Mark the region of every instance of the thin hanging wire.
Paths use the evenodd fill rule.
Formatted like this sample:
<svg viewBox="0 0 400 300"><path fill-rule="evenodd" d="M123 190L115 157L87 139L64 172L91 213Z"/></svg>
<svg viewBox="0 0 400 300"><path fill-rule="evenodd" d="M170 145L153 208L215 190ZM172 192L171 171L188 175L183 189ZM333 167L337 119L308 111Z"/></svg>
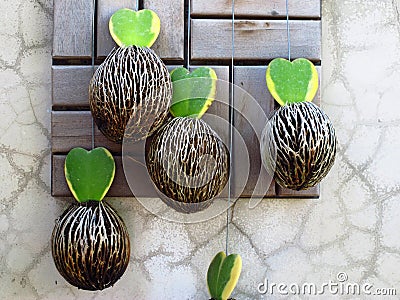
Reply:
<svg viewBox="0 0 400 300"><path fill-rule="evenodd" d="M190 45L191 37L190 39L191 31L191 0L188 0L188 4L187 21L187 46L187 56L186 67L189 71L190 65Z"/></svg>
<svg viewBox="0 0 400 300"><path fill-rule="evenodd" d="M231 72L230 97L231 95L229 114L229 121L230 125L229 130L229 147L230 165L230 169L232 173L233 158L232 160L233 140L233 130L232 125L233 127L234 105L234 71L235 41L234 29L235 15L234 7L235 5L235 0L231 0L231 9L232 17L231 24L232 28L231 33ZM225 251L228 256L229 253L229 233L230 215L231 211L230 207L231 205L232 183L232 176L230 176L228 184L228 206L226 214L226 232Z"/></svg>
<svg viewBox="0 0 400 300"><path fill-rule="evenodd" d="M287 38L288 56L288 58L289 62L291 59L291 49L290 32L289 15L289 6L288 4L289 0L286 0L286 22Z"/></svg>
<svg viewBox="0 0 400 300"><path fill-rule="evenodd" d="M92 77L95 71L95 24L96 20L95 16L96 14L95 12L97 8L96 5L96 0L93 0L93 4L92 21L92 31L91 50L91 59L92 75ZM91 148L94 149L95 145L95 126L93 116L91 119Z"/></svg>

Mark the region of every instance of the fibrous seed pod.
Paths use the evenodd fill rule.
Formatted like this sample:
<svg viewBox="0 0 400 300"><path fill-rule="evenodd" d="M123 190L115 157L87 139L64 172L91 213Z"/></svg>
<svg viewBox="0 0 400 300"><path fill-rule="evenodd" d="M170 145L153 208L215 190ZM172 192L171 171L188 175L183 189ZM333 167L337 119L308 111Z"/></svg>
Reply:
<svg viewBox="0 0 400 300"><path fill-rule="evenodd" d="M275 174L275 179L281 186L295 190L302 190L314 186L324 178L334 164L337 144L334 127L326 114L317 106L311 102L301 102L288 104L279 108L268 122L264 130L261 145L261 153L264 165L270 174Z"/></svg>
<svg viewBox="0 0 400 300"><path fill-rule="evenodd" d="M99 129L106 137L115 142L121 143L125 134L132 142L145 139L161 126L167 115L172 95L172 83L167 69L163 62L150 48L134 46L116 48L109 54L104 62L99 66L90 82L89 91L89 102L92 115ZM126 125L131 118L129 129L125 132Z"/></svg>
<svg viewBox="0 0 400 300"><path fill-rule="evenodd" d="M146 164L150 177L160 193L160 198L179 212L189 213L199 211L208 207L211 203L211 199L219 195L227 183L229 176L229 153L227 148L214 130L201 119L186 117L175 117L155 134L146 156Z"/></svg>
<svg viewBox="0 0 400 300"><path fill-rule="evenodd" d="M91 201L83 203L71 205L56 222L52 236L52 255L57 269L62 276L71 284L81 289L88 290L102 290L111 286L122 276L128 266L130 255L130 244L127 230L122 220L109 205L100 201Z"/></svg>

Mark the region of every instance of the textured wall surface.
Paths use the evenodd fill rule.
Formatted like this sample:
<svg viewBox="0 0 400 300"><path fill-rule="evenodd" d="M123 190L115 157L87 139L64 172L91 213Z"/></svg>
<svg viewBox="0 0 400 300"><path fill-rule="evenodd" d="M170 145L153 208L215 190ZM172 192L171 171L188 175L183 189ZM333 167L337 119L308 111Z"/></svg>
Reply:
<svg viewBox="0 0 400 300"><path fill-rule="evenodd" d="M322 194L320 200L265 200L253 210L248 209L248 200L240 200L234 208L230 227L230 250L242 254L244 269L235 294L236 299L276 299L279 295L260 295L256 287L267 278L269 282L322 284L331 280L336 281L338 272L347 272L348 282L373 284L373 289L397 287L400 295L400 177L398 173L400 166L400 116L397 103L400 92L400 31L399 2L392 0L324 1L323 2L323 107L335 124L340 144L336 164L322 185ZM201 224L186 225L167 222L148 213L135 199L108 199L125 220L131 236L132 248L131 264L125 275L114 287L101 292L91 293L77 290L66 283L58 274L52 262L49 241L54 222L71 200L53 199L50 195L50 165L49 148L52 12L52 0L0 0L0 181L0 298L8 299L207 299L204 277L208 263L214 254L225 247L225 214ZM317 298L331 299L332 295L327 292ZM308 297L287 295L291 299L309 298ZM365 299L365 294L347 299Z"/></svg>

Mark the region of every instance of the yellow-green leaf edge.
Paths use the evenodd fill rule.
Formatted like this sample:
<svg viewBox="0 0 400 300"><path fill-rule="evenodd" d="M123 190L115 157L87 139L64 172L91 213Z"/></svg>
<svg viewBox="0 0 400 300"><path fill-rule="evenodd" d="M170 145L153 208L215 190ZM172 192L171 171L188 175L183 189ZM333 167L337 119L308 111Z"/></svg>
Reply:
<svg viewBox="0 0 400 300"><path fill-rule="evenodd" d="M84 202L88 201L80 198L77 194L70 179L70 175L68 171L67 164L64 164L64 172L67 184L74 198L79 202ZM105 189L99 200L100 202L104 198L112 184L113 180L109 180L111 181ZM102 149L113 162L114 162L114 159L111 153L106 148L102 147L94 148L96 149ZM116 177L115 176L115 163L114 163L114 167L112 173L112 178ZM83 150L86 150L82 148L78 148ZM77 148L75 148L70 151L77 149Z"/></svg>
<svg viewBox="0 0 400 300"><path fill-rule="evenodd" d="M313 63L310 61L304 58L299 58L293 61L293 62L297 60L305 60L310 64L312 73L311 79L308 85L308 87L305 99L306 102L312 102L318 90L319 84L318 73ZM269 90L274 99L282 106L286 105L286 101L285 101L280 97L275 88L275 84L272 79L270 73L270 68L267 68L266 77L266 82ZM279 60L286 60L283 58L277 58L272 61Z"/></svg>
<svg viewBox="0 0 400 300"><path fill-rule="evenodd" d="M158 32L157 33L151 41L145 45L135 45L138 46L151 47L157 39L160 32L161 21L160 20L159 16L153 11L149 9L142 9L144 10L136 11L137 12L150 12L152 15L152 22L151 26L150 31L154 32ZM108 25L109 27L109 31L111 36L117 45L121 47L126 47L131 46L133 45L125 45L118 36L115 32L112 19L118 12L123 11L133 11L133 10L126 8L122 8L117 11L110 17Z"/></svg>

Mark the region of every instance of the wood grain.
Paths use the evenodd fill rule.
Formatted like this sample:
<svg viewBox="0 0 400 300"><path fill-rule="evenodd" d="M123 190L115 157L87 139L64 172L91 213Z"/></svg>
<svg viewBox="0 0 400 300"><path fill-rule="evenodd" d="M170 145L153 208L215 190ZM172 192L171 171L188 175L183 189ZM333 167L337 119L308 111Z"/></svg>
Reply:
<svg viewBox="0 0 400 300"><path fill-rule="evenodd" d="M113 48L116 45L111 36L109 32L109 28L108 26L111 15L118 10L122 8L129 8L137 11L136 0L98 0L97 8L97 56L103 57L108 55Z"/></svg>
<svg viewBox="0 0 400 300"><path fill-rule="evenodd" d="M94 10L93 1L83 0L54 0L54 14L53 49L53 57L91 57L92 53L92 15Z"/></svg>
<svg viewBox="0 0 400 300"><path fill-rule="evenodd" d="M237 20L235 23L235 60L270 60L277 57L287 57L286 22L278 20ZM231 35L232 25L230 20L217 20L200 19L196 20L192 20L191 49L191 57L193 61L210 60L219 60L223 59L227 60L231 58ZM290 21L291 43L291 51L293 59L301 57L307 58L315 61L319 61L321 57L321 25L320 21Z"/></svg>
<svg viewBox="0 0 400 300"><path fill-rule="evenodd" d="M260 143L259 138L269 116L273 112L274 106L273 100L266 88L265 83L265 75L266 67L255 66L253 67L234 67L234 83L239 87L235 89L234 110L234 120L235 128L240 136L244 141L245 145L242 144L239 137L234 140L234 161L233 161L235 189L239 194L240 190L243 197L255 196L259 197L275 195L275 184L271 184L272 178L265 170L261 163L260 148ZM245 171L243 171L250 167L247 175Z"/></svg>
<svg viewBox="0 0 400 300"><path fill-rule="evenodd" d="M286 16L285 0L271 0L267 1L251 0L242 0L238 1L235 1L234 11L236 17L281 17ZM231 16L231 1L221 0L213 0L210 6L210 2L202 0L191 0L191 14L193 17L200 16L211 16L215 17L222 16ZM305 1L299 0L291 0L289 3L289 14L291 17L314 18L319 18L321 14L320 0L309 0Z"/></svg>
<svg viewBox="0 0 400 300"><path fill-rule="evenodd" d="M162 59L181 61L184 59L184 49L185 45L184 41L185 31L185 26L184 21L185 17L184 0L171 0L166 2L165 0L143 0L144 8L150 9L156 12L160 18L161 24L161 28L160 35L152 48Z"/></svg>
<svg viewBox="0 0 400 300"><path fill-rule="evenodd" d="M89 109L88 94L89 84L93 71L91 66L52 66L52 102L53 108L61 107L73 109L82 108Z"/></svg>

